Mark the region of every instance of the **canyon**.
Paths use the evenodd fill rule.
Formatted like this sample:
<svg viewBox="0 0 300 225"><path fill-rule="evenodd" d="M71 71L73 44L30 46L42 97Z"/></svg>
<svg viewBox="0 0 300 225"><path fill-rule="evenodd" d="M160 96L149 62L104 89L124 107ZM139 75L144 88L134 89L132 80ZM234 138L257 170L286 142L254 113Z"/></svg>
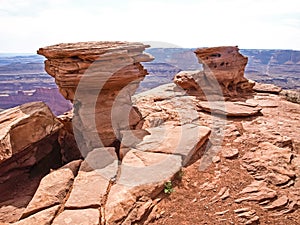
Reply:
<svg viewBox="0 0 300 225"><path fill-rule="evenodd" d="M300 142L299 135L300 105L290 100L290 93L275 85L261 83L247 79L247 63L253 62L253 56L247 58L236 46L226 46L188 50L183 53L175 49L152 49L142 43L134 42L81 42L60 44L40 48L37 53L46 56L45 69L58 88L54 88L73 110L57 117L44 102L31 102L0 112L0 219L0 223L21 225L34 224L56 225L71 224L108 224L216 224L295 224L299 221L300 191ZM276 67L282 69L289 65L288 75L293 78L293 89L297 89L297 68L299 60L293 53L289 63ZM154 89L148 82L154 78L151 69L157 74L164 73ZM271 65L278 64L281 53L273 56ZM182 61L182 55L186 56L187 62ZM158 67L154 65L160 60ZM180 63L176 67L174 61Z"/></svg>
<svg viewBox="0 0 300 225"><path fill-rule="evenodd" d="M0 110L9 108L32 101L45 101L56 116L62 114L71 108L70 102L65 100L60 94L53 78L47 75L44 69L44 58L38 55L30 54L23 55L19 54L0 54ZM300 89L299 71L300 63L300 52L292 50L277 50L243 49L239 51L244 55L248 57L248 62L245 71L245 76L249 79L259 82L277 85L285 89ZM202 66L198 62L196 57L193 51L196 49L174 48L150 48L145 50L156 58L152 62L142 63L149 74L141 83L137 91L137 93L151 89L163 84L171 83L175 75L180 71L197 70L202 70Z"/></svg>

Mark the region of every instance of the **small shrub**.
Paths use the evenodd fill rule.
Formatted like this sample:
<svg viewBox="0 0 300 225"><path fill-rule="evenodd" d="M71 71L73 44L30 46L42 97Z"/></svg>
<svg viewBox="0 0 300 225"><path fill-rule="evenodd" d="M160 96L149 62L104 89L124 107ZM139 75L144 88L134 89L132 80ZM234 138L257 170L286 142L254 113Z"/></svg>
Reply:
<svg viewBox="0 0 300 225"><path fill-rule="evenodd" d="M170 194L174 191L173 186L171 181L167 181L164 185L164 193L166 194Z"/></svg>

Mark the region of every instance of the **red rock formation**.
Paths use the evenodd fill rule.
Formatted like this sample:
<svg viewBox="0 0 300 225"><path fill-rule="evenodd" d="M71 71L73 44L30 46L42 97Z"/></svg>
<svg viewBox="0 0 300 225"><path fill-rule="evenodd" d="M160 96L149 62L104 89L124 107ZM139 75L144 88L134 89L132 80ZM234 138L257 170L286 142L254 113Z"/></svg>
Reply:
<svg viewBox="0 0 300 225"><path fill-rule="evenodd" d="M59 130L63 125L54 116L48 107L43 102L36 102L32 103L29 103L10 109L4 111L0 113L0 183L25 172L28 172L29 168L36 164L54 150L58 144L55 144Z"/></svg>
<svg viewBox="0 0 300 225"><path fill-rule="evenodd" d="M209 76L215 77L222 86L224 94L230 94L228 95L236 94L237 91L242 92L250 91L252 89L252 85L249 84L247 79L244 76L245 67L247 63L248 59L244 56L239 53L239 48L236 46L228 46L224 47L200 48L195 51L196 56L198 57L199 63L203 64L204 73Z"/></svg>
<svg viewBox="0 0 300 225"><path fill-rule="evenodd" d="M240 54L238 47L229 46L226 47L200 48L195 51L196 56L198 57L199 63L203 64L203 71L186 71L178 73L174 78L174 82L179 86L188 91L189 94L201 96L216 95L222 95L231 97L239 95L242 93L247 93L251 91L254 84L249 82L244 76L244 72L248 59Z"/></svg>
<svg viewBox="0 0 300 225"><path fill-rule="evenodd" d="M149 46L140 43L118 42L82 42L71 44L60 44L39 49L38 54L44 55L48 60L45 61L45 68L48 73L53 76L61 92L65 98L71 100L74 105L74 118L75 130L79 131L82 135L79 145L86 144L84 147L90 150L96 147L113 145L117 138L120 138L120 131L125 129L134 129L141 119L139 114L136 109L132 107L131 97L137 89L139 82L143 79L147 72L140 63L153 60L152 56L142 52ZM95 138L98 134L102 143L99 143L99 138Z"/></svg>

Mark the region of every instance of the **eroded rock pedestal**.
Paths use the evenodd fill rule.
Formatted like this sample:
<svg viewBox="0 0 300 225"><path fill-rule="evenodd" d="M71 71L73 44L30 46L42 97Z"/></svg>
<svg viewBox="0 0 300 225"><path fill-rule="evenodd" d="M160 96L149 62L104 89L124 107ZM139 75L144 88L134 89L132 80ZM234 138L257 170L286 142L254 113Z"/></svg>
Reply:
<svg viewBox="0 0 300 225"><path fill-rule="evenodd" d="M54 77L62 95L67 99L72 101L74 106L74 115L73 122L75 133L81 133L82 136L78 136L76 140L81 140L79 144L82 150L84 147L88 151L96 147L109 146L114 145L116 140L120 138L120 130L134 129L141 119L138 111L132 106L131 97L135 92L138 86L139 82L143 79L147 72L140 63L153 60L152 56L142 52L149 46L140 43L118 42L80 42L82 43L64 44L60 44L38 49L38 54L46 56L45 67L47 72ZM99 143L99 136L101 141Z"/></svg>
<svg viewBox="0 0 300 225"><path fill-rule="evenodd" d="M223 46L225 47L198 48L195 52L200 64L203 64L203 71L183 71L177 74L174 79L176 84L186 90L191 94L203 97L205 95L222 95L231 97L251 92L254 84L248 81L244 76L244 72L248 59L239 53L238 47L234 46Z"/></svg>

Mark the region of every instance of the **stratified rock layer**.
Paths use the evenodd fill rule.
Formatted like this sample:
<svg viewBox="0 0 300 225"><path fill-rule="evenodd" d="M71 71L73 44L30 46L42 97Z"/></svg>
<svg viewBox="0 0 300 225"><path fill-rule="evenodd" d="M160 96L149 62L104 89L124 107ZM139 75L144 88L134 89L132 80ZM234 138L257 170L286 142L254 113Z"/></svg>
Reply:
<svg viewBox="0 0 300 225"><path fill-rule="evenodd" d="M58 132L62 125L54 116L48 107L48 106L41 102L32 102L34 103L29 103L10 109L4 111L0 113L0 182L4 181L21 174L32 166L36 164L46 156L53 151Z"/></svg>
<svg viewBox="0 0 300 225"><path fill-rule="evenodd" d="M244 76L244 72L248 59L239 53L238 47L230 46L226 46L222 47L200 48L195 51L195 53L200 63L203 64L203 71L182 71L175 76L174 81L177 85L188 91L189 94L201 96L205 96L210 100L209 96L214 95L218 96L222 95L232 97L242 93L247 93L252 90L254 83L249 82Z"/></svg>
<svg viewBox="0 0 300 225"><path fill-rule="evenodd" d="M0 163L20 152L30 145L37 142L48 135L58 130L62 125L59 121L55 119L49 108L42 102L37 102L33 103L29 103L4 111L0 113L0 156Z"/></svg>
<svg viewBox="0 0 300 225"><path fill-rule="evenodd" d="M108 146L113 145L117 138L120 138L120 130L134 129L137 123L141 120L139 112L132 106L131 97L135 92L138 86L139 82L143 79L147 72L140 63L153 60L152 56L142 52L149 46L141 43L117 42L80 42L78 43L60 44L38 49L38 54L44 55L47 59L45 62L45 68L48 73L53 76L63 96L73 102L74 106L74 130L80 132L83 136L76 138L81 140L79 145L84 144L87 146L79 146L91 150L96 147ZM99 143L98 134L102 142Z"/></svg>
<svg viewBox="0 0 300 225"><path fill-rule="evenodd" d="M231 93L235 94L238 91L248 91L252 89L253 84L249 84L247 79L244 76L245 67L248 61L248 58L240 54L238 46L224 46L226 47L200 48L195 51L196 56L198 57L199 63L203 64L204 73L207 75L214 76L217 80L222 86L224 94Z"/></svg>

